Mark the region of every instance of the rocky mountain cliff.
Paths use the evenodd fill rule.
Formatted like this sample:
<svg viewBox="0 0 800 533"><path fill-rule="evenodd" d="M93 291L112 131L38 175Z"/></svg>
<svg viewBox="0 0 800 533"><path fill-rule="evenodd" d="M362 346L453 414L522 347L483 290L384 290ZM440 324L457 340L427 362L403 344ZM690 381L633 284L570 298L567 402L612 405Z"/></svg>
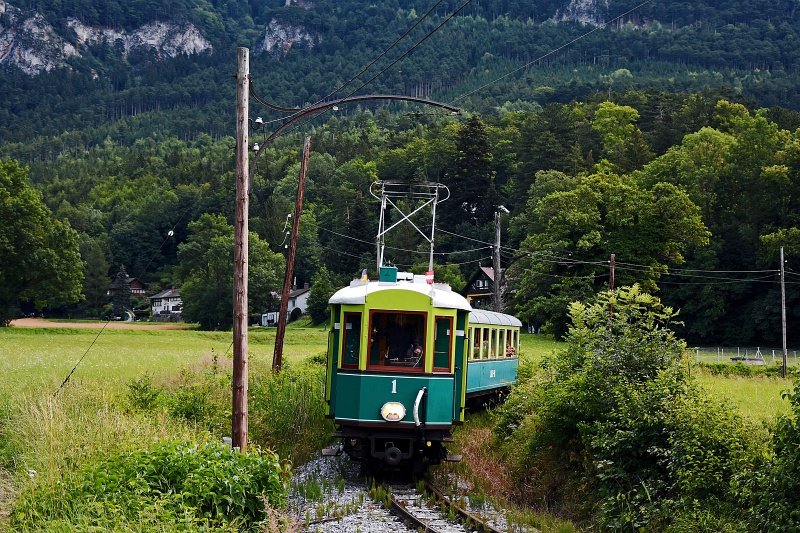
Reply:
<svg viewBox="0 0 800 533"><path fill-rule="evenodd" d="M132 31L127 31L104 27L90 26L73 17L67 18L68 35L60 34L42 15L35 12L26 12L4 1L0 0L0 65L16 67L29 74L34 75L60 67L69 66L69 59L83 57L89 47L106 45L118 50L125 57L133 51L150 51L158 58L172 58L182 54L187 55L209 53L213 50L211 42L201 34L197 27L189 23L175 23L156 21L144 25Z"/></svg>

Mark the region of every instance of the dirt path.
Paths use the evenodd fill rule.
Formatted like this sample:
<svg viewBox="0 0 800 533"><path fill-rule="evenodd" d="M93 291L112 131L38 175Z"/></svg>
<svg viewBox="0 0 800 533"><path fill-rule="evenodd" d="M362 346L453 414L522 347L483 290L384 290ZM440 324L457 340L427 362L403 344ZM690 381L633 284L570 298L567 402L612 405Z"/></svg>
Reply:
<svg viewBox="0 0 800 533"><path fill-rule="evenodd" d="M101 329L107 323L103 321L93 322L58 322L40 318L21 318L23 319L12 320L11 325L17 327L36 327L40 328L45 327L78 329ZM166 323L149 323L133 322L111 321L104 329L147 330L172 330L191 329L184 324Z"/></svg>

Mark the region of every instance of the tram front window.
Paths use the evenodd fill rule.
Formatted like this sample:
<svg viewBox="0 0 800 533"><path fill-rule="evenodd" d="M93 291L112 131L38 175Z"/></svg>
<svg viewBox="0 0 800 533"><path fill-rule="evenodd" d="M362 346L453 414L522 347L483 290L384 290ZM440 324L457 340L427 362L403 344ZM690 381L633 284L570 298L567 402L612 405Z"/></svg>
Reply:
<svg viewBox="0 0 800 533"><path fill-rule="evenodd" d="M411 369L424 369L425 355L425 313L393 312L373 312L371 317L370 366L386 366Z"/></svg>

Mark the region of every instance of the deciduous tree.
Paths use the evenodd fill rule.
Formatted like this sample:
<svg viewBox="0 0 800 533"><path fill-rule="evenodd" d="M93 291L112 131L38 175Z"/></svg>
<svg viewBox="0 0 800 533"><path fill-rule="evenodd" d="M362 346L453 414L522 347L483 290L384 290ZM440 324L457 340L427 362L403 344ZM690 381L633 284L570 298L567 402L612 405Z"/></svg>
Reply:
<svg viewBox="0 0 800 533"><path fill-rule="evenodd" d="M72 303L81 300L81 283L83 275L83 264L79 255L77 233L65 222L54 219L51 212L44 204L41 195L28 184L27 170L12 160L0 160L0 326L6 326L17 313L20 301L32 301L37 308Z"/></svg>

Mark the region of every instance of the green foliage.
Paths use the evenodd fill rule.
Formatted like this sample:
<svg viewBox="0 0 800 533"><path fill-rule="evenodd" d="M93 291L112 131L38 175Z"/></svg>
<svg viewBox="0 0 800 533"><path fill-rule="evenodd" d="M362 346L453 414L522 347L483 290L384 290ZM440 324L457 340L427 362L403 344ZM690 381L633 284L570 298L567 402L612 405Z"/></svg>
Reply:
<svg viewBox="0 0 800 533"><path fill-rule="evenodd" d="M274 507L284 506L286 494L283 476L285 472L272 452L238 452L221 443L188 444L183 442L160 442L145 450L121 453L82 467L76 472L53 484L34 484L21 495L12 513L12 525L19 531L30 531L72 523L95 529L113 529L142 520L145 525L167 524L189 530L200 530L252 525L265 518L265 502Z"/></svg>
<svg viewBox="0 0 800 533"><path fill-rule="evenodd" d="M81 283L83 276L83 264L79 255L77 233L66 223L53 218L51 212L43 203L41 194L29 184L27 170L12 160L0 159L0 327L7 326L10 320L16 316L21 302L31 302L37 307L61 305L78 301L81 297Z"/></svg>
<svg viewBox="0 0 800 533"><path fill-rule="evenodd" d="M566 349L545 360L540 371L522 380L498 413L495 431L513 462L519 481L529 487L559 487L554 494L535 489L525 497L531 502L545 496L550 506L566 504L588 516L593 514L603 528L632 531L643 529L664 530L711 513L720 529L741 530L743 524L736 510L735 483L740 471L751 472L761 449L755 432L725 405L713 400L687 377L680 359L685 346L669 328L676 314L657 299L634 286L600 294L593 305L572 303ZM561 474L561 480L546 477Z"/></svg>
<svg viewBox="0 0 800 533"><path fill-rule="evenodd" d="M758 531L796 531L800 526L800 382L795 381L793 389L783 394L784 398L789 400L791 407L791 414L780 418L776 426L773 437L773 453L760 470L754 479L742 476L742 494L746 503L753 506L752 521L751 526Z"/></svg>
<svg viewBox="0 0 800 533"><path fill-rule="evenodd" d="M282 457L289 459L297 465L312 458L329 442L333 429L333 424L325 416L324 384L325 380L325 366L311 363L285 368L278 375L266 369L253 369L250 387L250 438L259 445L273 449Z"/></svg>
<svg viewBox="0 0 800 533"><path fill-rule="evenodd" d="M286 366L277 374L251 360L249 391L249 438L255 445L275 450L280 456L293 462L301 462L309 459L327 443L333 430L331 422L325 419L325 405L323 391L325 376L325 366L314 363ZM230 430L231 410L230 396L232 375L230 370L214 365L205 368L183 371L178 382L172 387L164 391L165 401L170 416L196 424L214 434L228 434Z"/></svg>
<svg viewBox="0 0 800 533"><path fill-rule="evenodd" d="M561 181L562 174L540 172L532 188L527 208L511 222L518 234L527 234L520 247L524 254L511 267L507 275L511 285L516 287L514 306L517 314L527 320L539 324L548 322L557 338L566 332L566 308L572 301L588 299L604 285L605 264L612 253L619 257L635 258L636 263L647 267L620 271L618 280L621 284L638 283L650 290L656 289L658 279L668 266L684 263L684 252L708 243L708 235L697 207L681 189L661 182L645 189L629 177L607 172L600 172Z"/></svg>
<svg viewBox="0 0 800 533"><path fill-rule="evenodd" d="M186 242L179 246L178 258L180 262L179 268L183 281L181 295L184 303L183 314L187 320L199 322L202 329L227 329L232 325L233 289L233 229L221 215L204 214L196 221L189 224L190 235ZM283 256L270 250L265 242L252 232L249 237L249 313L257 312L257 302L266 302L270 296L270 292L278 289L285 263Z"/></svg>
<svg viewBox="0 0 800 533"><path fill-rule="evenodd" d="M131 380L128 384L128 400L134 408L144 410L151 410L157 405L158 399L162 391L154 386L151 375L145 374L144 376Z"/></svg>
<svg viewBox="0 0 800 533"><path fill-rule="evenodd" d="M307 311L314 323L318 324L327 322L330 312L328 301L335 291L328 269L323 265L313 277L310 292Z"/></svg>
<svg viewBox="0 0 800 533"><path fill-rule="evenodd" d="M230 401L231 381L232 377L230 371L224 371L214 363L207 368L200 370L184 369L181 373L178 383L166 393L165 401L169 414L174 417L200 426L215 434L226 434L230 431L231 409Z"/></svg>

